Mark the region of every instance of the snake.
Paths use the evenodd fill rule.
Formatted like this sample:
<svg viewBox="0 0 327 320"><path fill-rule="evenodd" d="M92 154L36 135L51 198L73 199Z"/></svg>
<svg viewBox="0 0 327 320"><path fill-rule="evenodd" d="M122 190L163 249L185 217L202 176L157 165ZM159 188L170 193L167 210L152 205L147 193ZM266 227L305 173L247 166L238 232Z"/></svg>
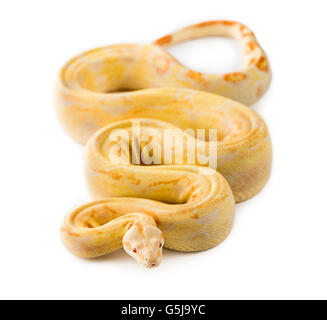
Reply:
<svg viewBox="0 0 327 320"><path fill-rule="evenodd" d="M266 56L256 40L252 31L242 24L228 21L210 21L191 26L165 36L148 45L123 44L90 50L72 59L61 69L55 95L55 105L58 117L65 131L79 143L85 144L85 175L93 201L78 207L67 214L61 228L61 236L64 246L74 255L84 258L92 258L104 255L123 247L127 253L148 269L161 264L163 247L174 250L187 252L205 250L216 246L226 239L231 230L234 217L235 203L250 199L263 188L270 175L272 148L268 129L263 119L243 103L251 104L259 99L268 87L270 80L270 70ZM244 46L246 66L243 71L221 76L198 73L183 66L162 48L193 38L216 35L237 37ZM147 143L135 143L134 124L147 139ZM125 133L120 136L120 149L117 154L117 140L112 141L118 131ZM215 151L213 165L206 161L208 151ZM163 135L175 141L175 145L167 148ZM172 156L168 164L161 159L168 151ZM216 129L217 135L214 140L209 140L211 129ZM142 156L139 162L132 161L138 150ZM191 134L199 130L205 133L200 138ZM197 154L193 161L188 161L188 154ZM183 154L177 156L181 148Z"/></svg>

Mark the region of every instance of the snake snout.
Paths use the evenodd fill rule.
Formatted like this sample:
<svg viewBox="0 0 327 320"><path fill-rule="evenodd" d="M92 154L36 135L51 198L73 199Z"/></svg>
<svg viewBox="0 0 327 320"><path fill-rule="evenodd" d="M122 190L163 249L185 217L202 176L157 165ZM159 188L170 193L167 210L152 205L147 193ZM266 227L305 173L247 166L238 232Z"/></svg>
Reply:
<svg viewBox="0 0 327 320"><path fill-rule="evenodd" d="M144 258L142 262L145 268L154 268L160 265L162 261L162 249L160 248L158 248L157 243L152 243L152 245L150 246L146 246L144 252Z"/></svg>
<svg viewBox="0 0 327 320"><path fill-rule="evenodd" d="M162 259L161 255L160 257L154 257L151 259L147 259L145 262L145 267L148 268L154 268L159 266L162 260Z"/></svg>

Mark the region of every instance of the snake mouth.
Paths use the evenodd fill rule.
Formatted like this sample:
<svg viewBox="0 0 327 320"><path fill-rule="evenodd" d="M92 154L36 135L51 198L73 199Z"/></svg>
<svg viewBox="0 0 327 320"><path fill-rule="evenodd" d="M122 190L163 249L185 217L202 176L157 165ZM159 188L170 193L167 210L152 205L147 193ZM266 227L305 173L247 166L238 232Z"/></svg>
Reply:
<svg viewBox="0 0 327 320"><path fill-rule="evenodd" d="M116 94L123 93L136 91L143 90L141 89L129 88L125 86L124 86L120 88L118 88L114 91L108 91L104 93L113 93L111 94L118 93Z"/></svg>

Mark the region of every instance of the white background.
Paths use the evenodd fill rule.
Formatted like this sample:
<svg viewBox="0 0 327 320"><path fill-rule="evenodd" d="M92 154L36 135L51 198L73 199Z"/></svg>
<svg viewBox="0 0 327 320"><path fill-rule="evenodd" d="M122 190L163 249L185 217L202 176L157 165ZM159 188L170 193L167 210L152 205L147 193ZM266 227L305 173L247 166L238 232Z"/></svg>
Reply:
<svg viewBox="0 0 327 320"><path fill-rule="evenodd" d="M326 9L324 1L207 1L203 0L155 1L70 1L2 1L0 7L0 73L1 133L0 160L1 164L0 241L0 298L41 298L166 299L284 299L327 298L327 225L326 192L327 82ZM131 42L146 43L184 26L212 19L228 19L241 21L253 29L270 59L273 71L273 82L267 94L253 108L263 116L269 126L273 143L273 171L267 186L258 196L237 206L235 224L231 234L223 244L206 252L186 254L165 250L163 263L158 269L144 270L122 251L94 260L81 260L69 254L61 245L59 231L62 219L71 208L90 200L83 176L83 146L77 144L63 132L56 118L53 106L53 87L58 70L68 59L84 50L108 44ZM201 71L212 72L236 71L241 65L240 49L233 40L211 39L182 44L170 50L183 64Z"/></svg>

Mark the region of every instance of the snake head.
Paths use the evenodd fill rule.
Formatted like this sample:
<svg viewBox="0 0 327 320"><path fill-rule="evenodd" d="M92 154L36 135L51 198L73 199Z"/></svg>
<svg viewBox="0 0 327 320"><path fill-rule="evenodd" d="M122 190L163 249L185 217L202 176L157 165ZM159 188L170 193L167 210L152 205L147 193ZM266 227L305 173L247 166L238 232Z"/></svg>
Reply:
<svg viewBox="0 0 327 320"><path fill-rule="evenodd" d="M126 252L139 262L139 263L147 268L152 268L157 266L161 263L162 259L162 250L164 242L162 231L158 228L151 225L143 226L135 224L126 232L123 238L123 246Z"/></svg>

